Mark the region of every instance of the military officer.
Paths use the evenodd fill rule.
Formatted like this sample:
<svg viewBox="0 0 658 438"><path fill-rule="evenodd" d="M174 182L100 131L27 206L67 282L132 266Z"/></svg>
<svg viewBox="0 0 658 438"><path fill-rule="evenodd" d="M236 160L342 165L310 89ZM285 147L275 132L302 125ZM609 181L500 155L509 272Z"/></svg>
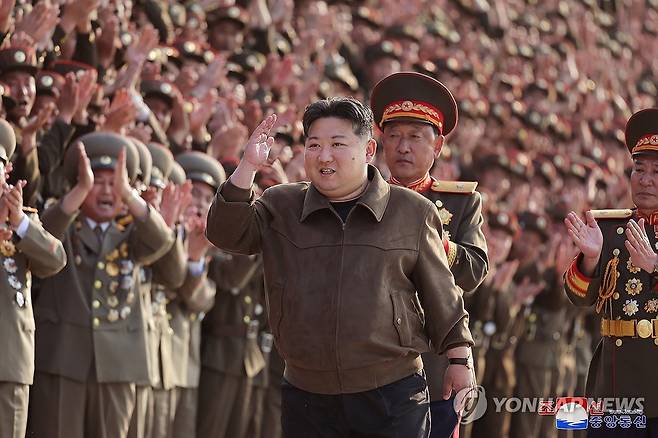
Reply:
<svg viewBox="0 0 658 438"><path fill-rule="evenodd" d="M60 201L43 213L44 226L63 242L70 263L59 274L43 281L35 312L37 326L35 387L31 401L30 432L35 436L64 437L126 437L136 400L136 385L148 384L153 379L149 362L147 305L138 288L140 267L155 261L168 251L173 242L172 234L159 213L149 206L131 186L137 175L138 155L133 144L125 137L113 133L95 132L81 137L79 146L69 148L64 160L65 175L77 183ZM134 220L121 223L115 220L125 209Z"/></svg>
<svg viewBox="0 0 658 438"><path fill-rule="evenodd" d="M643 398L643 412L646 418L635 419L629 428L622 429L619 424L606 423L597 428L590 423L589 436L624 436L650 437L658 435L658 387L654 378L655 364L658 359L658 318L658 300L655 296L655 279L658 273L658 162L658 107L636 112L628 121L625 132L625 140L633 160L630 182L632 199L636 208L625 210L595 210L587 212L583 221L576 212L570 212L565 220L569 235L580 251L564 275L564 285L569 299L577 306L594 306L601 317L601 338L589 368L586 393L588 397Z"/></svg>
<svg viewBox="0 0 658 438"><path fill-rule="evenodd" d="M14 187L5 185L6 165L16 146L15 134L10 124L4 120L0 120L0 193L0 220L3 226L0 232L0 258L3 268L0 290L0 347L6 360L0 361L0 436L10 438L23 438L26 432L29 385L33 384L34 364L34 320L32 306L31 283L31 274L44 278L55 274L66 265L66 256L62 243L44 230L35 213L28 216L26 212L35 212L31 209L23 208L22 188L23 181Z"/></svg>
<svg viewBox="0 0 658 438"><path fill-rule="evenodd" d="M381 138L387 166L391 173L390 183L405 186L421 194L436 204L443 224L443 240L448 259L456 284L464 291L472 291L480 284L486 275L488 267L487 248L482 230L481 197L475 190L477 183L469 182L437 181L430 176L430 171L442 148L446 137L456 126L458 116L456 103L450 91L442 84L434 79L419 73L404 72L392 74L380 81L372 91L371 104L375 119L383 133ZM429 353L422 355L432 401L432 436L445 436L455 429L457 417L451 400L443 401L450 395L441 394L442 378L448 365L447 358Z"/></svg>

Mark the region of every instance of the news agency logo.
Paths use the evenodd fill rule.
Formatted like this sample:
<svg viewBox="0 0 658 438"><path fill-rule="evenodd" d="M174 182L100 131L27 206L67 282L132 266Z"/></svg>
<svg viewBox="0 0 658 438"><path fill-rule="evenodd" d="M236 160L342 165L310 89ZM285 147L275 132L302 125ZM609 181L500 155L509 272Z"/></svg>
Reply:
<svg viewBox="0 0 658 438"><path fill-rule="evenodd" d="M588 405L587 399L583 397L565 397L557 399L557 411L555 415L556 425L556 429L567 430L583 430L587 429L589 424Z"/></svg>
<svg viewBox="0 0 658 438"><path fill-rule="evenodd" d="M472 423L483 416L487 409L487 402L484 388L479 385L472 388L465 388L458 392L453 403L453 407L456 413L461 415L460 423L464 425Z"/></svg>
<svg viewBox="0 0 658 438"><path fill-rule="evenodd" d="M602 428L613 429L619 428L623 429L636 428L641 429L646 428L646 417L643 413L644 398L623 398L619 399L613 398L590 399L583 397L561 397L554 400L541 400L538 406L537 413L541 415L555 415L555 425L557 429L566 430L584 430L589 428L596 429Z"/></svg>

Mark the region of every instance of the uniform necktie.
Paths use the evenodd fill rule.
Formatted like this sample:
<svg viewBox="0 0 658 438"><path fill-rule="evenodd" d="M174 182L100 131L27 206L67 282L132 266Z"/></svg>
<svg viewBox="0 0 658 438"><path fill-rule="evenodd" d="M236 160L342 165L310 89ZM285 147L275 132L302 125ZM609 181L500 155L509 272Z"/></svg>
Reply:
<svg viewBox="0 0 658 438"><path fill-rule="evenodd" d="M98 240L100 246L102 246L103 240L103 230L101 226L100 225L96 225L94 229L94 233L96 236Z"/></svg>

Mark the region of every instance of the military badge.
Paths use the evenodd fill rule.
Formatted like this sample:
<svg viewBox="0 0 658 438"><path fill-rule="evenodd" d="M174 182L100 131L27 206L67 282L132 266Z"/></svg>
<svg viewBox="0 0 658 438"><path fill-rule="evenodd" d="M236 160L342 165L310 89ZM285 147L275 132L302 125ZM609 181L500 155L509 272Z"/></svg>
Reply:
<svg viewBox="0 0 658 438"><path fill-rule="evenodd" d="M635 266L630 259L627 262L627 268L632 274L636 274L640 272L641 269Z"/></svg>
<svg viewBox="0 0 658 438"><path fill-rule="evenodd" d="M107 299L106 301L108 305L109 306L113 308L118 306L119 302L118 298L114 295L110 295Z"/></svg>
<svg viewBox="0 0 658 438"><path fill-rule="evenodd" d="M14 274L17 270L17 266L15 260L12 258L6 258L3 262L3 266L6 271L10 274Z"/></svg>
<svg viewBox="0 0 658 438"><path fill-rule="evenodd" d="M128 290L132 288L133 284L133 278L130 276L123 276L121 280L121 288L124 289Z"/></svg>
<svg viewBox="0 0 658 438"><path fill-rule="evenodd" d="M114 249L113 251L109 253L106 257L107 262L111 262L119 258L119 251L118 249Z"/></svg>
<svg viewBox="0 0 658 438"><path fill-rule="evenodd" d="M448 209L443 208L439 210L439 214L441 221L443 225L447 225L450 223L451 219L454 215L447 210Z"/></svg>
<svg viewBox="0 0 658 438"><path fill-rule="evenodd" d="M653 298L655 299L651 299L646 302L644 308L645 312L650 313L654 313L658 312L658 299Z"/></svg>
<svg viewBox="0 0 658 438"><path fill-rule="evenodd" d="M121 263L121 267L120 271L121 275L131 275L134 268L134 263L130 260L122 260Z"/></svg>
<svg viewBox="0 0 658 438"><path fill-rule="evenodd" d="M119 285L119 282L115 281L111 281L108 288L109 292L113 294L116 293L117 290Z"/></svg>
<svg viewBox="0 0 658 438"><path fill-rule="evenodd" d="M631 300L626 300L626 301L622 309L627 316L632 316L636 313L637 313L639 309L637 301L633 299L629 299Z"/></svg>
<svg viewBox="0 0 658 438"><path fill-rule="evenodd" d="M0 254L1 254L5 257L12 257L15 255L16 251L15 245L10 241L4 241L0 242Z"/></svg>
<svg viewBox="0 0 658 438"><path fill-rule="evenodd" d="M10 285L12 288L20 290L22 287L22 283L13 275L9 275L8 277L8 281Z"/></svg>
<svg viewBox="0 0 658 438"><path fill-rule="evenodd" d="M626 284L625 288L627 293L632 296L634 296L640 294L642 290L643 286L640 280L635 278L634 279L630 279Z"/></svg>
<svg viewBox="0 0 658 438"><path fill-rule="evenodd" d="M128 248L127 243L123 242L120 247L119 249L121 257L126 258L128 257Z"/></svg>
<svg viewBox="0 0 658 438"><path fill-rule="evenodd" d="M134 302L135 296L134 292L128 292L128 293L126 297L126 302L127 304L131 304Z"/></svg>
<svg viewBox="0 0 658 438"><path fill-rule="evenodd" d="M118 266L114 263L109 261L106 265L106 271L109 276L114 277L118 276L120 271Z"/></svg>

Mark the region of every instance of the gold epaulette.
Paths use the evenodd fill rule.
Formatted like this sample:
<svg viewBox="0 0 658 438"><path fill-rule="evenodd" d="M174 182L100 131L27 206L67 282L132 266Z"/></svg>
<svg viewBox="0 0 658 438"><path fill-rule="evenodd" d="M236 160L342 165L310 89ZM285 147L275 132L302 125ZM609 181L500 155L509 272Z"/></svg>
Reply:
<svg viewBox="0 0 658 438"><path fill-rule="evenodd" d="M434 181L430 189L435 192L453 193L464 194L472 194L475 192L478 182L449 181Z"/></svg>
<svg viewBox="0 0 658 438"><path fill-rule="evenodd" d="M38 210L36 208L25 206L23 206L22 209L23 212L29 214L38 214Z"/></svg>
<svg viewBox="0 0 658 438"><path fill-rule="evenodd" d="M126 227L134 221L134 219L132 215L128 215L121 217L116 220L117 229L118 227L120 231L124 231Z"/></svg>
<svg viewBox="0 0 658 438"><path fill-rule="evenodd" d="M594 219L623 219L631 217L634 211L630 209L603 209L601 210L591 210L592 216L593 214Z"/></svg>

